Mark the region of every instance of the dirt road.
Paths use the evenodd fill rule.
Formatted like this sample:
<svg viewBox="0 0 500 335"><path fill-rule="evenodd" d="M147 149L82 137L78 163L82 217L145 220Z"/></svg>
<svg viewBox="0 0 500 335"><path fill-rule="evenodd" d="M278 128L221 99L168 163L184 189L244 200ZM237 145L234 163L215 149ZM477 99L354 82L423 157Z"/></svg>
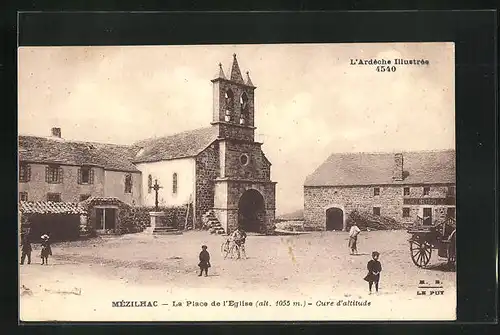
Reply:
<svg viewBox="0 0 500 335"><path fill-rule="evenodd" d="M456 285L455 273L439 270L440 260L434 255L430 263L436 265L430 269L418 269L410 260L406 231L375 231L362 233L359 242L359 256L350 256L347 247L347 234L342 232L313 233L299 236L249 236L247 243L248 260L223 259L219 249L224 237L201 232L188 232L182 235L152 236L143 233L116 237L105 237L84 241L53 244L53 255L48 266L39 265L38 250L34 250L34 263L20 267L21 304L22 320L129 321L208 320L367 320L390 319L396 320L455 319ZM380 251L383 269L379 294L368 295L368 284L362 279L366 273L366 265L373 250ZM208 277L198 277L197 257L203 243L211 254L212 267ZM417 295L420 280L433 284L442 282L444 294L439 296ZM116 308L112 302L121 301L156 301L157 307ZM240 307L222 305L228 300L240 301ZM222 304L211 308L196 305L195 303ZM367 302L371 306L355 306Z"/></svg>

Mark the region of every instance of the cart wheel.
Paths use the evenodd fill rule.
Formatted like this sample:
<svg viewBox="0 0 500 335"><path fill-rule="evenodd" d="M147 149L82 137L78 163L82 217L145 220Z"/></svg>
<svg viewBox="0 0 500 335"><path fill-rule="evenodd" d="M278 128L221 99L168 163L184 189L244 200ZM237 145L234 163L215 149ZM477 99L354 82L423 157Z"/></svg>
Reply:
<svg viewBox="0 0 500 335"><path fill-rule="evenodd" d="M411 240L410 245L411 257L414 264L419 267L425 267L429 262L431 257L432 251L432 247L427 241Z"/></svg>
<svg viewBox="0 0 500 335"><path fill-rule="evenodd" d="M456 230L454 230L450 235L448 239L449 243L448 242L447 255L448 263L455 263L456 257Z"/></svg>

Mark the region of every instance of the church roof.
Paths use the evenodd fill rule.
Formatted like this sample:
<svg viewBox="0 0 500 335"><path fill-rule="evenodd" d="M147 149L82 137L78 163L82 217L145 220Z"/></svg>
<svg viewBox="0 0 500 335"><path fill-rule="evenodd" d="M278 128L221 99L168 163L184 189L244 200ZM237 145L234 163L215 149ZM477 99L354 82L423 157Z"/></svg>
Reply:
<svg viewBox="0 0 500 335"><path fill-rule="evenodd" d="M333 154L309 176L306 179L304 186L340 186L410 184L456 183L455 158L455 150L441 150L439 151L425 151L403 152L403 172L404 179L401 181L396 181L392 179L394 167L394 153L337 153Z"/></svg>
<svg viewBox="0 0 500 335"><path fill-rule="evenodd" d="M133 161L136 163L141 163L192 157L197 155L217 139L218 135L217 128L213 126L191 130L179 133L169 136L144 140L136 143L134 145L137 154Z"/></svg>
<svg viewBox="0 0 500 335"><path fill-rule="evenodd" d="M18 138L19 144L19 160L34 163L72 165L83 166L81 165L97 166L109 170L135 172L139 171L132 162L132 158L133 152L129 146L124 145L108 144L91 142L69 141L57 138L20 135Z"/></svg>

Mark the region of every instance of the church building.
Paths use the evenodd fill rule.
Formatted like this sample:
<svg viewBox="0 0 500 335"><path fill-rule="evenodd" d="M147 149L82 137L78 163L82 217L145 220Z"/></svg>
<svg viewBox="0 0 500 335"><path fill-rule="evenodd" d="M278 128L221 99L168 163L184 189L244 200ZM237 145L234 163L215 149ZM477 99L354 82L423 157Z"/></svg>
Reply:
<svg viewBox="0 0 500 335"><path fill-rule="evenodd" d="M144 182L143 189L144 205L154 205L155 195L151 190L152 183L157 179L162 188L159 193L166 205L182 205L190 202L194 203L196 223L200 225L202 216L211 210L226 232L232 232L240 223L245 231L267 233L272 231L275 214L275 183L270 178L271 164L261 149L262 143L255 141L255 107L254 103L255 89L248 72L244 81L235 53L229 77L226 77L221 63L213 82L213 119L210 126L162 138L143 141L135 144L137 154L133 159L134 164L142 173Z"/></svg>
<svg viewBox="0 0 500 335"><path fill-rule="evenodd" d="M213 116L211 124L204 128L183 132L170 136L143 140L128 146L63 140L60 128L52 128L53 137L19 136L19 191L20 201L79 202L91 196L113 197L133 206L155 206L155 193L153 186L156 181L161 187L158 192L160 206L185 206L190 203L194 213L194 228L201 228L203 216L209 214L216 218L226 233L231 233L239 224L247 232L272 233L275 214L275 182L271 182L271 164L261 149L262 143L255 142L255 88L247 71L244 80L235 53L229 76L225 75L221 63L215 77L211 81L213 85Z"/></svg>

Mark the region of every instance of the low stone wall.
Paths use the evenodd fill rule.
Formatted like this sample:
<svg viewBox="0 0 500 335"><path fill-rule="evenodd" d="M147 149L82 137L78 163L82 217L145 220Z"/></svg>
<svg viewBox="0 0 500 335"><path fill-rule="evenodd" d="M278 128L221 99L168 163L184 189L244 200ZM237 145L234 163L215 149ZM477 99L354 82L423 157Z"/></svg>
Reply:
<svg viewBox="0 0 500 335"><path fill-rule="evenodd" d="M164 218L169 225L178 229L183 229L186 221L186 214L187 206L182 206L168 207L160 206L158 209L159 212L163 212L166 214ZM131 212L131 217L128 219L135 222L144 228L150 226L150 212L154 212L156 211L155 207L134 207ZM192 210L192 206L188 218L188 226L193 219Z"/></svg>

